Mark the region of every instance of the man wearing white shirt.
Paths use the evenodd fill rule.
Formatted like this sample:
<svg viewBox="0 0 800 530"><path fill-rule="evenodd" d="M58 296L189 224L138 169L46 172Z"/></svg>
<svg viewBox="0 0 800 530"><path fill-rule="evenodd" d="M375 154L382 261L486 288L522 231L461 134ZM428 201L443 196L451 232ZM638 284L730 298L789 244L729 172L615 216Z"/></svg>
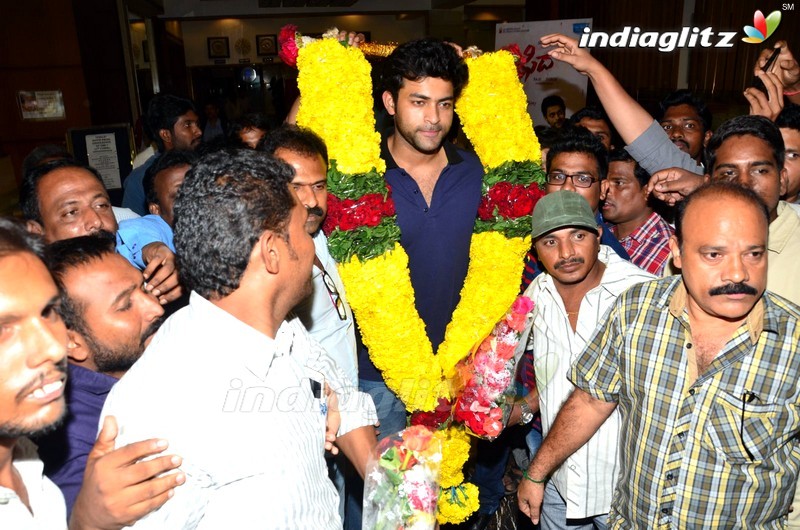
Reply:
<svg viewBox="0 0 800 530"><path fill-rule="evenodd" d="M184 281L192 293L189 305L167 320L142 357L110 393L103 413L116 415L125 441L144 439L154 433L169 438L171 449L181 455L187 479L168 504L136 524L134 528L341 528L336 491L326 477L324 450L337 432L336 443L363 476L367 458L376 441L373 425L377 419L372 401L346 384L346 377L290 311L312 291L311 272L316 250L305 226L309 215L290 186L291 168L257 151L214 152L199 161L176 200L175 244Z"/></svg>
<svg viewBox="0 0 800 530"><path fill-rule="evenodd" d="M601 230L587 201L576 193L564 190L549 194L539 201L534 209L532 238L538 258L545 271L532 282L524 293L534 301L534 320L527 339L519 344L533 350L537 392L531 393L522 406L523 415L539 407L542 418L543 434L547 434L560 408L574 388L566 377L571 364L582 351L608 309L622 292L632 285L656 278L617 256L612 249L599 243ZM617 471L617 439L620 426L619 415L615 412L585 446L570 457L552 476L546 486L541 521L542 529L604 529Z"/></svg>

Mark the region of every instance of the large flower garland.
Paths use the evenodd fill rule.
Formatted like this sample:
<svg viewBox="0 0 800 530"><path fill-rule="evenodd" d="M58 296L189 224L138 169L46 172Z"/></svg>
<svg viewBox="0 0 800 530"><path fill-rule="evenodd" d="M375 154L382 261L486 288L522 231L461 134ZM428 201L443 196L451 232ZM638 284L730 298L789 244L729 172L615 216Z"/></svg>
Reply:
<svg viewBox="0 0 800 530"><path fill-rule="evenodd" d="M340 273L366 345L387 386L398 395L409 411L432 411L441 399L452 399L449 379L458 364L490 331L515 299L528 239L530 216L542 174L534 162L538 157L538 144L525 110L525 104L519 105L521 89L511 55L504 52L484 56L509 55L499 61L469 60L470 82L456 109L487 171L483 186L482 212L471 242L469 268L458 304L436 356L417 312L408 269L408 257L399 243L399 233L389 190L382 176L386 166L379 158L379 143L371 110L369 65L360 52L331 38L309 43L296 39L301 45L297 58L302 99L297 122L316 131L327 143L331 160L329 175L329 211L326 223L331 254L340 264ZM476 486L463 483L462 468L469 454L469 439L461 428L451 426L442 432L443 453L442 488L439 504L439 522L461 522L478 508ZM501 80L490 103L467 95L491 85L491 79ZM497 129L516 127L516 135L500 137L500 146L488 150L483 143L498 142ZM514 146L516 142L527 142L527 149L521 152ZM495 152L507 154L497 166ZM475 133L477 127L490 128L491 132ZM491 71L510 65L510 70ZM345 104L341 97L343 93L349 94ZM519 195L520 187L531 193Z"/></svg>

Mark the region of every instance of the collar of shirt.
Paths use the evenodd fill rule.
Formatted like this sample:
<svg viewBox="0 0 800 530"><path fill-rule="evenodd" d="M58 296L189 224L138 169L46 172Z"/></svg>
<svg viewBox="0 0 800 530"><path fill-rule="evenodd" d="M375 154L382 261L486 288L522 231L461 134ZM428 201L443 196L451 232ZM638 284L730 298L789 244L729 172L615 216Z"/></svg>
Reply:
<svg viewBox="0 0 800 530"><path fill-rule="evenodd" d="M69 384L84 391L100 396L104 396L108 394L118 379L106 374L97 372L71 363L68 366L68 378Z"/></svg>
<svg viewBox="0 0 800 530"><path fill-rule="evenodd" d="M781 253L792 238L798 237L797 230L800 226L800 208L785 201L780 201L777 208L778 217L769 225L768 249L772 252Z"/></svg>
<svg viewBox="0 0 800 530"><path fill-rule="evenodd" d="M598 289L603 290L612 296L617 297L630 286L630 282L626 280L631 276L632 268L646 276L642 281L656 278L647 272L637 268L618 256L615 251L611 247L601 244L598 255L598 259L606 266L601 279L600 284L588 292L587 295ZM555 284L550 274L544 274L542 281L542 288L546 290L554 297L559 297ZM619 266L624 263L629 266Z"/></svg>
<svg viewBox="0 0 800 530"><path fill-rule="evenodd" d="M454 165L462 162L463 159L458 152L457 148L450 142L446 140L442 145L447 158L448 165ZM388 137L381 140L381 157L386 163L386 170L400 168L393 158L388 147Z"/></svg>
<svg viewBox="0 0 800 530"><path fill-rule="evenodd" d="M642 225L641 225L624 238L619 239L621 243L629 239L639 242L643 242L652 238L652 234L662 232L659 229L662 221L666 224L657 212L652 212ZM617 228L615 224L612 228L612 230L616 236L617 233Z"/></svg>
<svg viewBox="0 0 800 530"><path fill-rule="evenodd" d="M773 310L772 305L768 298L762 296L754 306L748 315L745 322L750 337L751 343L755 344L763 331L777 332L779 327L779 322ZM677 319L681 319L687 310L687 304L688 296L684 283L680 281L675 288L666 291L658 303L664 306L668 307L670 313Z"/></svg>
<svg viewBox="0 0 800 530"><path fill-rule="evenodd" d="M277 357L284 355L291 355L293 351L294 332L289 322L285 319L281 324L274 339L269 337L238 319L195 292L191 292L189 304L193 311L192 316L198 327L208 326L209 329L216 329L219 336L236 337L236 347L226 352L230 361L237 357L250 372L256 377L263 380L268 372L273 361ZM286 316L293 319L293 316Z"/></svg>

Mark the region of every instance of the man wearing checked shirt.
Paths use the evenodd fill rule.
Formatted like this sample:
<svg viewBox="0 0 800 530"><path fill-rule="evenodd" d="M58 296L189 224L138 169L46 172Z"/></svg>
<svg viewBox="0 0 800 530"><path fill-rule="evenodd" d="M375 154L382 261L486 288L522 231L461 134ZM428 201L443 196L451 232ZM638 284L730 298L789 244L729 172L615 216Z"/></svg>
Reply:
<svg viewBox="0 0 800 530"><path fill-rule="evenodd" d="M755 193L732 184L714 183L698 189L679 205L671 251L683 274L638 285L621 295L569 374L577 388L564 405L529 469L519 491L519 507L537 523L546 476L592 435L619 404L622 419L620 438L620 468L608 520L609 528L783 528L800 469L800 448L795 438L800 432L800 325L800 307L766 291L768 211Z"/></svg>

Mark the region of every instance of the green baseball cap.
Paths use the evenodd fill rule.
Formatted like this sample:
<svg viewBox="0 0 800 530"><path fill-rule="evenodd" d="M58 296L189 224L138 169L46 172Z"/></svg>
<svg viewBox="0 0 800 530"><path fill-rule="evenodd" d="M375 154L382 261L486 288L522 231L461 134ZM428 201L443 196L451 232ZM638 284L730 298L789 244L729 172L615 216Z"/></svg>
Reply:
<svg viewBox="0 0 800 530"><path fill-rule="evenodd" d="M560 228L571 226L585 228L597 232L598 223L587 201L578 193L566 190L560 190L549 194L539 199L534 209L532 217L532 238L534 239Z"/></svg>

